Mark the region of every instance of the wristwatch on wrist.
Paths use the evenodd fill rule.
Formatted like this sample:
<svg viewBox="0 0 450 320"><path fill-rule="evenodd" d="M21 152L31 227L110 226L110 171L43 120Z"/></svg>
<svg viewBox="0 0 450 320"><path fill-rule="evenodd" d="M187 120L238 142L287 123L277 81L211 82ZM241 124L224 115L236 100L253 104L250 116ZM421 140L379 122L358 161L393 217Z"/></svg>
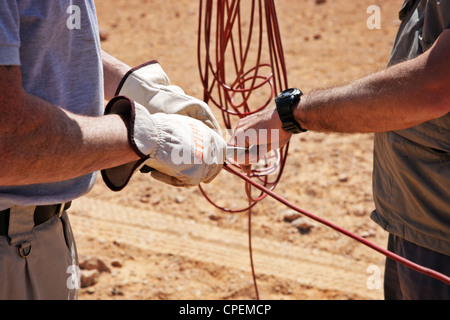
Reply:
<svg viewBox="0 0 450 320"><path fill-rule="evenodd" d="M296 105L300 100L302 94L301 90L295 88L291 88L286 90L279 94L275 100L276 106L280 119L282 123L282 128L286 131L295 134L308 131L302 128L300 124L295 120L293 113L292 107Z"/></svg>

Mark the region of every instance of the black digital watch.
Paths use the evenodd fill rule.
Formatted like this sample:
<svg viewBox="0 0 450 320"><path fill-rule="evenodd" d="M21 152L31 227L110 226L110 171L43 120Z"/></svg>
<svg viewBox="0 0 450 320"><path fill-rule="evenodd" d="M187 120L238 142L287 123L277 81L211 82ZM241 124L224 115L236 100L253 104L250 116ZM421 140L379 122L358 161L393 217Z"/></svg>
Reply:
<svg viewBox="0 0 450 320"><path fill-rule="evenodd" d="M292 107L298 103L302 94L301 90L295 88L291 88L286 90L279 94L275 100L277 111L279 115L280 119L282 123L282 128L286 131L295 134L308 131L302 128L300 124L295 120L293 113Z"/></svg>

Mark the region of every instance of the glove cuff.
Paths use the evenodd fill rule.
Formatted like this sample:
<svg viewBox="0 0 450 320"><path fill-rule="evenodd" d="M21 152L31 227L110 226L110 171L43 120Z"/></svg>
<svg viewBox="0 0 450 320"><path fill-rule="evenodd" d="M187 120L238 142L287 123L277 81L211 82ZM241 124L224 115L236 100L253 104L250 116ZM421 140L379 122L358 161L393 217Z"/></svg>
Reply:
<svg viewBox="0 0 450 320"><path fill-rule="evenodd" d="M143 167L146 160L147 159L143 158L138 161L107 169L102 170L101 173L102 178L107 187L113 191L119 192L126 187L134 173L141 169Z"/></svg>
<svg viewBox="0 0 450 320"><path fill-rule="evenodd" d="M209 107L205 102L190 96L185 93L182 88L172 85L169 78L161 66L156 60L152 60L128 71L127 74L123 77L117 90L115 95L127 96L143 106L152 114L159 113L185 115L200 120L219 134L222 135L222 131L219 124L212 113Z"/></svg>
<svg viewBox="0 0 450 320"><path fill-rule="evenodd" d="M117 114L121 116L127 127L128 133L128 140L130 145L134 151L141 159L137 161L111 168L105 169L101 171L102 177L106 185L113 191L120 191L126 186L135 172L142 167L144 163L149 157L154 155L158 151L159 132L157 124L155 123L146 109L126 97L118 96L110 100L105 109L105 115L112 114Z"/></svg>
<svg viewBox="0 0 450 320"><path fill-rule="evenodd" d="M149 83L164 85L170 85L170 80L162 68L157 60L151 60L147 62L132 68L124 75L119 84L115 92L115 96L122 95L128 96L128 92L140 91L136 88L139 88L142 83L151 84ZM147 67L154 70L151 72L145 71L140 73L140 70Z"/></svg>
<svg viewBox="0 0 450 320"><path fill-rule="evenodd" d="M152 60L145 63L132 68L124 75L116 90L115 95L116 96L120 95L120 91L121 91L126 81L130 76L132 73L140 69L149 65L156 64L158 64L158 61L154 60Z"/></svg>

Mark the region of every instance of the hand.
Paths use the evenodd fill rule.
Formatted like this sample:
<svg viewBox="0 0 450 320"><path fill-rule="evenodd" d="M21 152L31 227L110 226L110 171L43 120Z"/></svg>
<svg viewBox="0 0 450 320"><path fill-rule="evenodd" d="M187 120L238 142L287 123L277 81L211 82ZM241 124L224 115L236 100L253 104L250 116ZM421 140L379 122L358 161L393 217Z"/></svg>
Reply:
<svg viewBox="0 0 450 320"><path fill-rule="evenodd" d="M272 150L275 150L281 148L287 144L291 138L292 134L282 129L281 122L275 107L270 107L270 108L248 116L239 120L231 138L229 139L228 144L249 148L249 150L245 157L241 157L236 161L240 161L241 167L245 172L250 172L251 164L257 162L259 158Z"/></svg>
<svg viewBox="0 0 450 320"><path fill-rule="evenodd" d="M180 87L171 84L169 79L158 62L151 61L136 68L130 70L124 77L116 92L116 95L126 96L145 107L152 114L157 113L176 114L185 115L197 119L201 121L222 136L222 132L220 126L206 103L193 97L186 95Z"/></svg>
<svg viewBox="0 0 450 320"><path fill-rule="evenodd" d="M192 186L212 181L219 173L222 168L226 152L226 142L220 135L200 121L196 119L176 114L170 114L158 113L151 115L145 107L125 97L117 96L110 101L105 110L106 114L120 114L127 125L130 144L141 160L113 168L102 170L102 177L108 187L115 191L123 189L128 183L132 175L144 166L152 167L152 176L156 179L175 186Z"/></svg>

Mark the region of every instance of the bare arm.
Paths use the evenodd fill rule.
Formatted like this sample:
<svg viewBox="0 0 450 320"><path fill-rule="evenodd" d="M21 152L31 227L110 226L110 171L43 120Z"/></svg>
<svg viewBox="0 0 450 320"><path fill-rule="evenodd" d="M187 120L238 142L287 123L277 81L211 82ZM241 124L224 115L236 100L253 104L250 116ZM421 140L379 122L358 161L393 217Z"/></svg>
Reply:
<svg viewBox="0 0 450 320"><path fill-rule="evenodd" d="M104 85L105 99L109 100L114 97L117 88L118 88L119 84L123 77L131 68L131 67L102 50L103 71L104 75Z"/></svg>
<svg viewBox="0 0 450 320"><path fill-rule="evenodd" d="M411 127L444 115L450 111L450 92L449 88L450 78L450 30L446 30L431 49L414 59L396 65L342 87L319 91L306 95L296 110L295 116L304 127L311 130L341 132L379 132L403 129Z"/></svg>
<svg viewBox="0 0 450 320"><path fill-rule="evenodd" d="M0 71L0 151L0 185L4 186L61 181L105 168L111 167L136 160L137 156L131 148L128 143L126 126L119 116L87 117L74 114L32 95L27 94L22 87L20 68L16 66L1 66Z"/></svg>
<svg viewBox="0 0 450 320"><path fill-rule="evenodd" d="M450 91L448 85L450 81L450 30L445 30L431 49L416 58L399 64L344 86L322 90L318 90L304 95L294 111L295 118L305 129L317 131L354 133L369 132L378 132L405 129L444 115L450 111ZM256 130L260 129L279 130L279 141L270 141L275 145L282 146L289 141L291 135L281 128L281 122L274 107L242 119L238 124L231 140L235 143L241 144L239 137L250 129Z"/></svg>

